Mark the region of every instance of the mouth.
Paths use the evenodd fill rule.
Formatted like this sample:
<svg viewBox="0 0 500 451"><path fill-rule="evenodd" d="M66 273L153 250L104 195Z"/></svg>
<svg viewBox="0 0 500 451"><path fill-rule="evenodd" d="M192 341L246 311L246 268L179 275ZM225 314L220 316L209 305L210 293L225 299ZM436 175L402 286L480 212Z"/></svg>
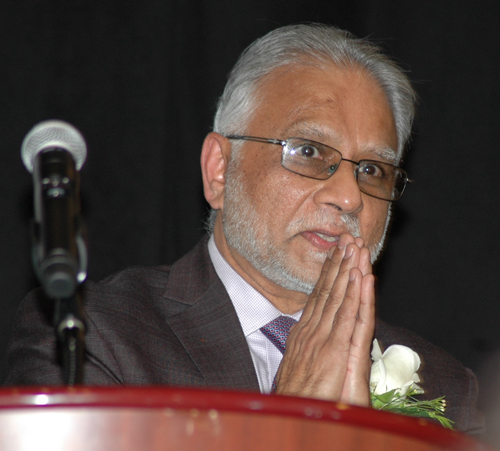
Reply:
<svg viewBox="0 0 500 451"><path fill-rule="evenodd" d="M336 245L340 237L340 234L333 235L324 231L305 231L301 233L302 237L306 239L310 243L317 248L326 253L331 247L336 246Z"/></svg>
<svg viewBox="0 0 500 451"><path fill-rule="evenodd" d="M336 243L339 239L339 237L337 236L332 236L318 232L313 232L313 233L322 239L330 243Z"/></svg>

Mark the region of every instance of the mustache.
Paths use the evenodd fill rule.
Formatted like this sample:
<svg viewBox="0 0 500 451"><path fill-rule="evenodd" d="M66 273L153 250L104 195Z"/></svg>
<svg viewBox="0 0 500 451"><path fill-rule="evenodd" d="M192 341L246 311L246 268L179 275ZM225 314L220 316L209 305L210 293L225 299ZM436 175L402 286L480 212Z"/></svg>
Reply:
<svg viewBox="0 0 500 451"><path fill-rule="evenodd" d="M344 229L354 237L360 237L360 231L359 220L355 215L349 214L335 215L332 211L319 210L307 216L308 217L297 218L288 224L287 228L287 232L294 235L304 231L312 229L333 227L341 229Z"/></svg>

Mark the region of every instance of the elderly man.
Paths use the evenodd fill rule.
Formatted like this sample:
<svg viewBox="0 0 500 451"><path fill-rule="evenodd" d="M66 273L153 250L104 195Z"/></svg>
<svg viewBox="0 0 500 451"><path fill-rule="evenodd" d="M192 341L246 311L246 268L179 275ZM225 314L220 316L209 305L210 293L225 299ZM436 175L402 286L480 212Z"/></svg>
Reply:
<svg viewBox="0 0 500 451"><path fill-rule="evenodd" d="M85 382L91 384L163 384L233 388L342 401L365 406L369 404L370 350L374 334L386 347L397 342L412 347L423 358L422 385L428 398L447 395L448 415L459 429L475 433L483 427L482 418L475 410L477 390L475 376L447 354L409 332L375 320L374 278L371 265L382 249L390 214L390 204L401 196L408 178L398 164L410 132L413 115L414 92L404 73L374 46L328 26L300 25L278 29L249 46L233 70L218 106L213 132L204 141L201 157L205 197L211 206L210 233L194 250L170 267L128 269L97 284L87 283L83 291L88 324ZM27 297L19 313L9 356L8 384L45 384L61 382L52 330L44 317L45 301L39 291Z"/></svg>

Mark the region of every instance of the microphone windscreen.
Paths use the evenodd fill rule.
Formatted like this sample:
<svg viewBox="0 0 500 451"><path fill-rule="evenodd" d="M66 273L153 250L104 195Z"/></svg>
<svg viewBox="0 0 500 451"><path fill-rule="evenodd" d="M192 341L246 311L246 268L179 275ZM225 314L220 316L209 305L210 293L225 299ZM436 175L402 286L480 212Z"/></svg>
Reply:
<svg viewBox="0 0 500 451"><path fill-rule="evenodd" d="M27 170L31 173L33 172L33 160L38 153L48 148L60 148L69 152L72 156L75 162L76 169L80 170L85 161L87 153L87 149L85 141L81 133L75 127L68 123L60 120L48 120L39 123L32 128L24 138L21 148L21 154L22 160Z"/></svg>

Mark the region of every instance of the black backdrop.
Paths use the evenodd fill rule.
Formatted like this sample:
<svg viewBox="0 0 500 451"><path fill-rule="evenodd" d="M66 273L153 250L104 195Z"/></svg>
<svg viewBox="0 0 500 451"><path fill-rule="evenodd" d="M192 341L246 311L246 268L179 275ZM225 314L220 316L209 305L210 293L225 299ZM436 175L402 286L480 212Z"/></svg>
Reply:
<svg viewBox="0 0 500 451"><path fill-rule="evenodd" d="M406 159L406 167L415 181L397 206L390 244L379 266L379 315L393 323L406 326L444 348L475 370L500 344L500 283L497 276L500 261L498 231L500 221L497 204L500 193L497 170L500 158L497 130L499 121L500 35L495 2L460 0L441 1L367 0L346 2L306 0L182 0L158 1L105 0L3 0L0 6L0 241L1 320L0 355L2 359L12 319L20 299L36 285L30 261L29 221L32 214L32 182L18 155L23 136L37 121L58 117L76 125L86 137L90 153L82 173L82 200L90 247L90 278L98 280L126 266L170 263L192 247L203 233L202 219L207 210L202 194L198 159L203 137L210 130L215 103L222 90L227 74L241 51L257 37L280 25L308 21L332 23L377 42L408 71L420 97L412 147Z"/></svg>

